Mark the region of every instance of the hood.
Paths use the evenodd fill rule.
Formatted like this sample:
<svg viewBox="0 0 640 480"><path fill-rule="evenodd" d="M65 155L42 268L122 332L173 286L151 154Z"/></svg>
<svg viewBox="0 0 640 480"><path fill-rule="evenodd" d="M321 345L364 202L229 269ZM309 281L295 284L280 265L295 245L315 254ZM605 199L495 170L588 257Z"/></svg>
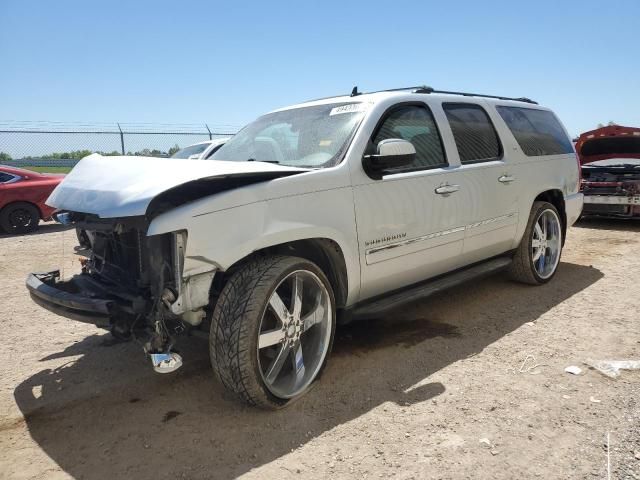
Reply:
<svg viewBox="0 0 640 480"><path fill-rule="evenodd" d="M635 158L640 160L640 128L628 127L613 125L586 132L580 135L575 146L581 164L590 164L596 161L610 159L620 160L622 161Z"/></svg>
<svg viewBox="0 0 640 480"><path fill-rule="evenodd" d="M57 209L94 214L102 218L124 217L145 215L154 199L169 195L180 204L228 189L248 184L305 172L306 169L288 167L262 162L247 162L211 161L125 156L104 156L93 154L81 160L51 194L46 203Z"/></svg>
<svg viewBox="0 0 640 480"><path fill-rule="evenodd" d="M619 167L636 168L640 169L640 158L610 158L608 159L592 161L583 164L583 166L588 167Z"/></svg>

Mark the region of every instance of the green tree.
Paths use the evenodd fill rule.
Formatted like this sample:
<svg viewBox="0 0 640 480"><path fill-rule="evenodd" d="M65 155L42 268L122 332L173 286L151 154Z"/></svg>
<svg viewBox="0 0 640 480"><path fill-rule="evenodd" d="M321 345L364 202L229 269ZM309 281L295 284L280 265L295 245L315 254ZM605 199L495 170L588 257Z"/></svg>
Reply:
<svg viewBox="0 0 640 480"><path fill-rule="evenodd" d="M12 157L8 154L4 152L0 152L0 163L3 163L12 160Z"/></svg>
<svg viewBox="0 0 640 480"><path fill-rule="evenodd" d="M173 145L175 146L169 148L168 153L169 156L171 156L176 153L176 152L180 150L180 148L178 144Z"/></svg>
<svg viewBox="0 0 640 480"><path fill-rule="evenodd" d="M30 157L28 158L40 159L38 158L57 159L81 159L87 156L92 154L93 152L89 150L75 150L77 151L63 152L55 152L50 154L34 157Z"/></svg>

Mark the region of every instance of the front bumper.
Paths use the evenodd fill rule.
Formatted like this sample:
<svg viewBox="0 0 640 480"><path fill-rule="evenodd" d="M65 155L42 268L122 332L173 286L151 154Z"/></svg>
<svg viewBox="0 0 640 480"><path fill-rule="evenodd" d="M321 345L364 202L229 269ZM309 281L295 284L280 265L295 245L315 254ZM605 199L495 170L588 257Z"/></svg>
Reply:
<svg viewBox="0 0 640 480"><path fill-rule="evenodd" d="M107 329L111 327L115 304L113 300L98 298L81 290L73 279L68 281L60 281L60 271L55 271L44 273L31 273L26 280L26 285L33 300L42 307L56 314L75 320L96 325L101 328Z"/></svg>
<svg viewBox="0 0 640 480"><path fill-rule="evenodd" d="M640 195L584 195L584 204L603 204L626 205L640 205Z"/></svg>
<svg viewBox="0 0 640 480"><path fill-rule="evenodd" d="M588 215L623 218L640 217L640 195L604 195L585 195L585 201L583 214Z"/></svg>

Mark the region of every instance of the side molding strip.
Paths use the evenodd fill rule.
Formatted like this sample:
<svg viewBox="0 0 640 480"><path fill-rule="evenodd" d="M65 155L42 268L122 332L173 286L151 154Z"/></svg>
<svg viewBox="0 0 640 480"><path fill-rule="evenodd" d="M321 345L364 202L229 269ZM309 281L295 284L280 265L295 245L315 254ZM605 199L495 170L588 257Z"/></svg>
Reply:
<svg viewBox="0 0 640 480"><path fill-rule="evenodd" d="M365 251L365 255L368 255L395 248L409 245L420 242L425 241L463 231L471 230L471 229L501 221L510 218L515 217L516 213L514 212L467 225L446 230L410 239L392 243L378 247L372 248Z"/></svg>

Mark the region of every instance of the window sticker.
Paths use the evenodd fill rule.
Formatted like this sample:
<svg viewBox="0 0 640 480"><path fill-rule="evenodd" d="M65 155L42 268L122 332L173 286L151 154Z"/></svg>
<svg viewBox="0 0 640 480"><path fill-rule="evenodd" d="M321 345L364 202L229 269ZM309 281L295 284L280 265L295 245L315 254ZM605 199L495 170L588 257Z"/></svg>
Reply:
<svg viewBox="0 0 640 480"><path fill-rule="evenodd" d="M362 103L355 103L353 104L349 104L335 107L330 111L329 115L331 116L341 114L350 113L354 113L366 111L368 107L368 104Z"/></svg>

